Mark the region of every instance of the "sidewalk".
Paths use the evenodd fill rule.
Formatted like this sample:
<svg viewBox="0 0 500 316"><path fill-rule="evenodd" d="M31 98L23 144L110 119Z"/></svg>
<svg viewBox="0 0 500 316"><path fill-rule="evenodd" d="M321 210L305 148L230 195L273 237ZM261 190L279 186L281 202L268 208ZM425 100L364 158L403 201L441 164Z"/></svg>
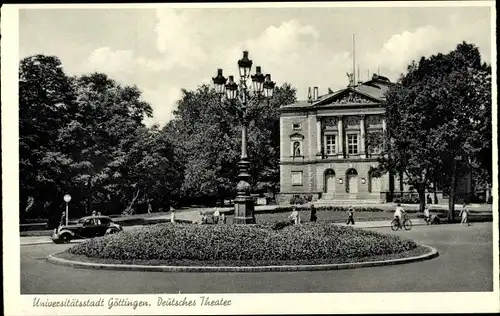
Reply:
<svg viewBox="0 0 500 316"><path fill-rule="evenodd" d="M355 225L348 225L344 223L333 223L334 225L343 226L350 226L354 228L376 228L387 227L391 227L391 221L389 220L386 220L382 221L363 221L355 222ZM422 219L411 219L412 225L413 226L420 226L427 225L427 223Z"/></svg>
<svg viewBox="0 0 500 316"><path fill-rule="evenodd" d="M20 237L20 244L21 246L26 245L32 245L49 244L53 244L53 242L49 236L33 236L29 237ZM73 244L80 243L84 240L71 240L70 243Z"/></svg>

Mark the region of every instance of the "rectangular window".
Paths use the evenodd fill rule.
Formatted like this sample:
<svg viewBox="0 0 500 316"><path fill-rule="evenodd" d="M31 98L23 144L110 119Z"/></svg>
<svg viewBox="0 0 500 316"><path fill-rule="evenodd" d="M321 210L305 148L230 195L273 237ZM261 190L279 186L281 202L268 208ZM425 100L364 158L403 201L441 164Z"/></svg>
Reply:
<svg viewBox="0 0 500 316"><path fill-rule="evenodd" d="M303 172L301 171L292 171L292 185L297 186L301 186L302 184L302 180Z"/></svg>
<svg viewBox="0 0 500 316"><path fill-rule="evenodd" d="M357 154L358 152L358 135L356 134L348 134L347 137L347 144L348 154Z"/></svg>
<svg viewBox="0 0 500 316"><path fill-rule="evenodd" d="M326 138L325 142L326 150L326 155L334 155L336 150L336 146L335 135L327 135Z"/></svg>
<svg viewBox="0 0 500 316"><path fill-rule="evenodd" d="M293 130L301 130L301 124L299 123L293 123Z"/></svg>

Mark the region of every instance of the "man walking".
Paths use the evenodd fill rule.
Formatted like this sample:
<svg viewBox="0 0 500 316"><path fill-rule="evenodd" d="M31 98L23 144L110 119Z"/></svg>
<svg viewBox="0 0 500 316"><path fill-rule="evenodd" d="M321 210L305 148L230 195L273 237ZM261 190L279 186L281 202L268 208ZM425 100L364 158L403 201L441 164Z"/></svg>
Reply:
<svg viewBox="0 0 500 316"><path fill-rule="evenodd" d="M465 203L464 202L462 209L460 213L461 219L461 225L466 224L468 225L466 226L470 226L470 223L468 221L469 210L467 208Z"/></svg>
<svg viewBox="0 0 500 316"><path fill-rule="evenodd" d="M316 209L314 205L315 204L311 204L311 208L310 221L312 222L316 222L317 220Z"/></svg>
<svg viewBox="0 0 500 316"><path fill-rule="evenodd" d="M426 221L427 225L431 224L430 210L429 209L428 205L425 205L424 212L424 220Z"/></svg>
<svg viewBox="0 0 500 316"><path fill-rule="evenodd" d="M218 224L220 215L220 213L217 207L216 207L214 212L213 214L213 218L214 224Z"/></svg>
<svg viewBox="0 0 500 316"><path fill-rule="evenodd" d="M347 225L351 224L353 225L355 224L353 216L354 212L354 210L351 205L350 205L347 212L348 218Z"/></svg>

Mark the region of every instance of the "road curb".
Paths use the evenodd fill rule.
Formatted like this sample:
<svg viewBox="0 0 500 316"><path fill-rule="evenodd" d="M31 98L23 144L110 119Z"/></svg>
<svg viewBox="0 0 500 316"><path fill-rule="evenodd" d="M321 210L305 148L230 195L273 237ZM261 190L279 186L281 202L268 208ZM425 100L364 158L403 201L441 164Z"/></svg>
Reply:
<svg viewBox="0 0 500 316"><path fill-rule="evenodd" d="M51 241L38 241L34 242L22 243L19 245L24 246L38 245L47 244L56 244ZM69 244L76 244L84 242L86 240L77 240L73 241L70 241Z"/></svg>
<svg viewBox="0 0 500 316"><path fill-rule="evenodd" d="M130 271L168 272L274 272L307 271L336 270L350 269L391 265L402 264L428 260L439 256L437 249L422 244L421 246L430 250L425 254L413 257L378 261L349 263L339 264L303 265L269 266L222 267L200 266L154 266L140 265L92 263L69 260L56 257L59 253L50 254L46 259L50 263L78 268Z"/></svg>

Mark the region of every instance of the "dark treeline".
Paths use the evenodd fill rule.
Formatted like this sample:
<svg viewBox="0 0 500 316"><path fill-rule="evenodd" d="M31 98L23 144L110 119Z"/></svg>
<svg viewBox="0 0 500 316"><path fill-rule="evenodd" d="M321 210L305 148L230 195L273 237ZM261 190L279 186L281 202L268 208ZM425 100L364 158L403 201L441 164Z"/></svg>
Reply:
<svg viewBox="0 0 500 316"><path fill-rule="evenodd" d="M154 211L193 203L208 204L234 195L241 139L239 113L230 107L221 105L218 98L209 86L201 86L194 91L184 91L175 114L175 119L162 128L156 125L148 127L143 124L144 119L153 116L152 106L141 100L141 92L136 86L122 86L104 74L95 73L72 77L66 75L59 59L53 56L36 55L23 59L20 64L19 79L20 219L43 218L56 223L65 206L63 194L71 194L71 217L84 216L94 210L107 214ZM248 110L252 119L249 136L249 153L253 163L254 186L257 192L277 192L279 183L279 105L295 101L295 91L289 84L276 88L275 97L271 102L258 102Z"/></svg>

